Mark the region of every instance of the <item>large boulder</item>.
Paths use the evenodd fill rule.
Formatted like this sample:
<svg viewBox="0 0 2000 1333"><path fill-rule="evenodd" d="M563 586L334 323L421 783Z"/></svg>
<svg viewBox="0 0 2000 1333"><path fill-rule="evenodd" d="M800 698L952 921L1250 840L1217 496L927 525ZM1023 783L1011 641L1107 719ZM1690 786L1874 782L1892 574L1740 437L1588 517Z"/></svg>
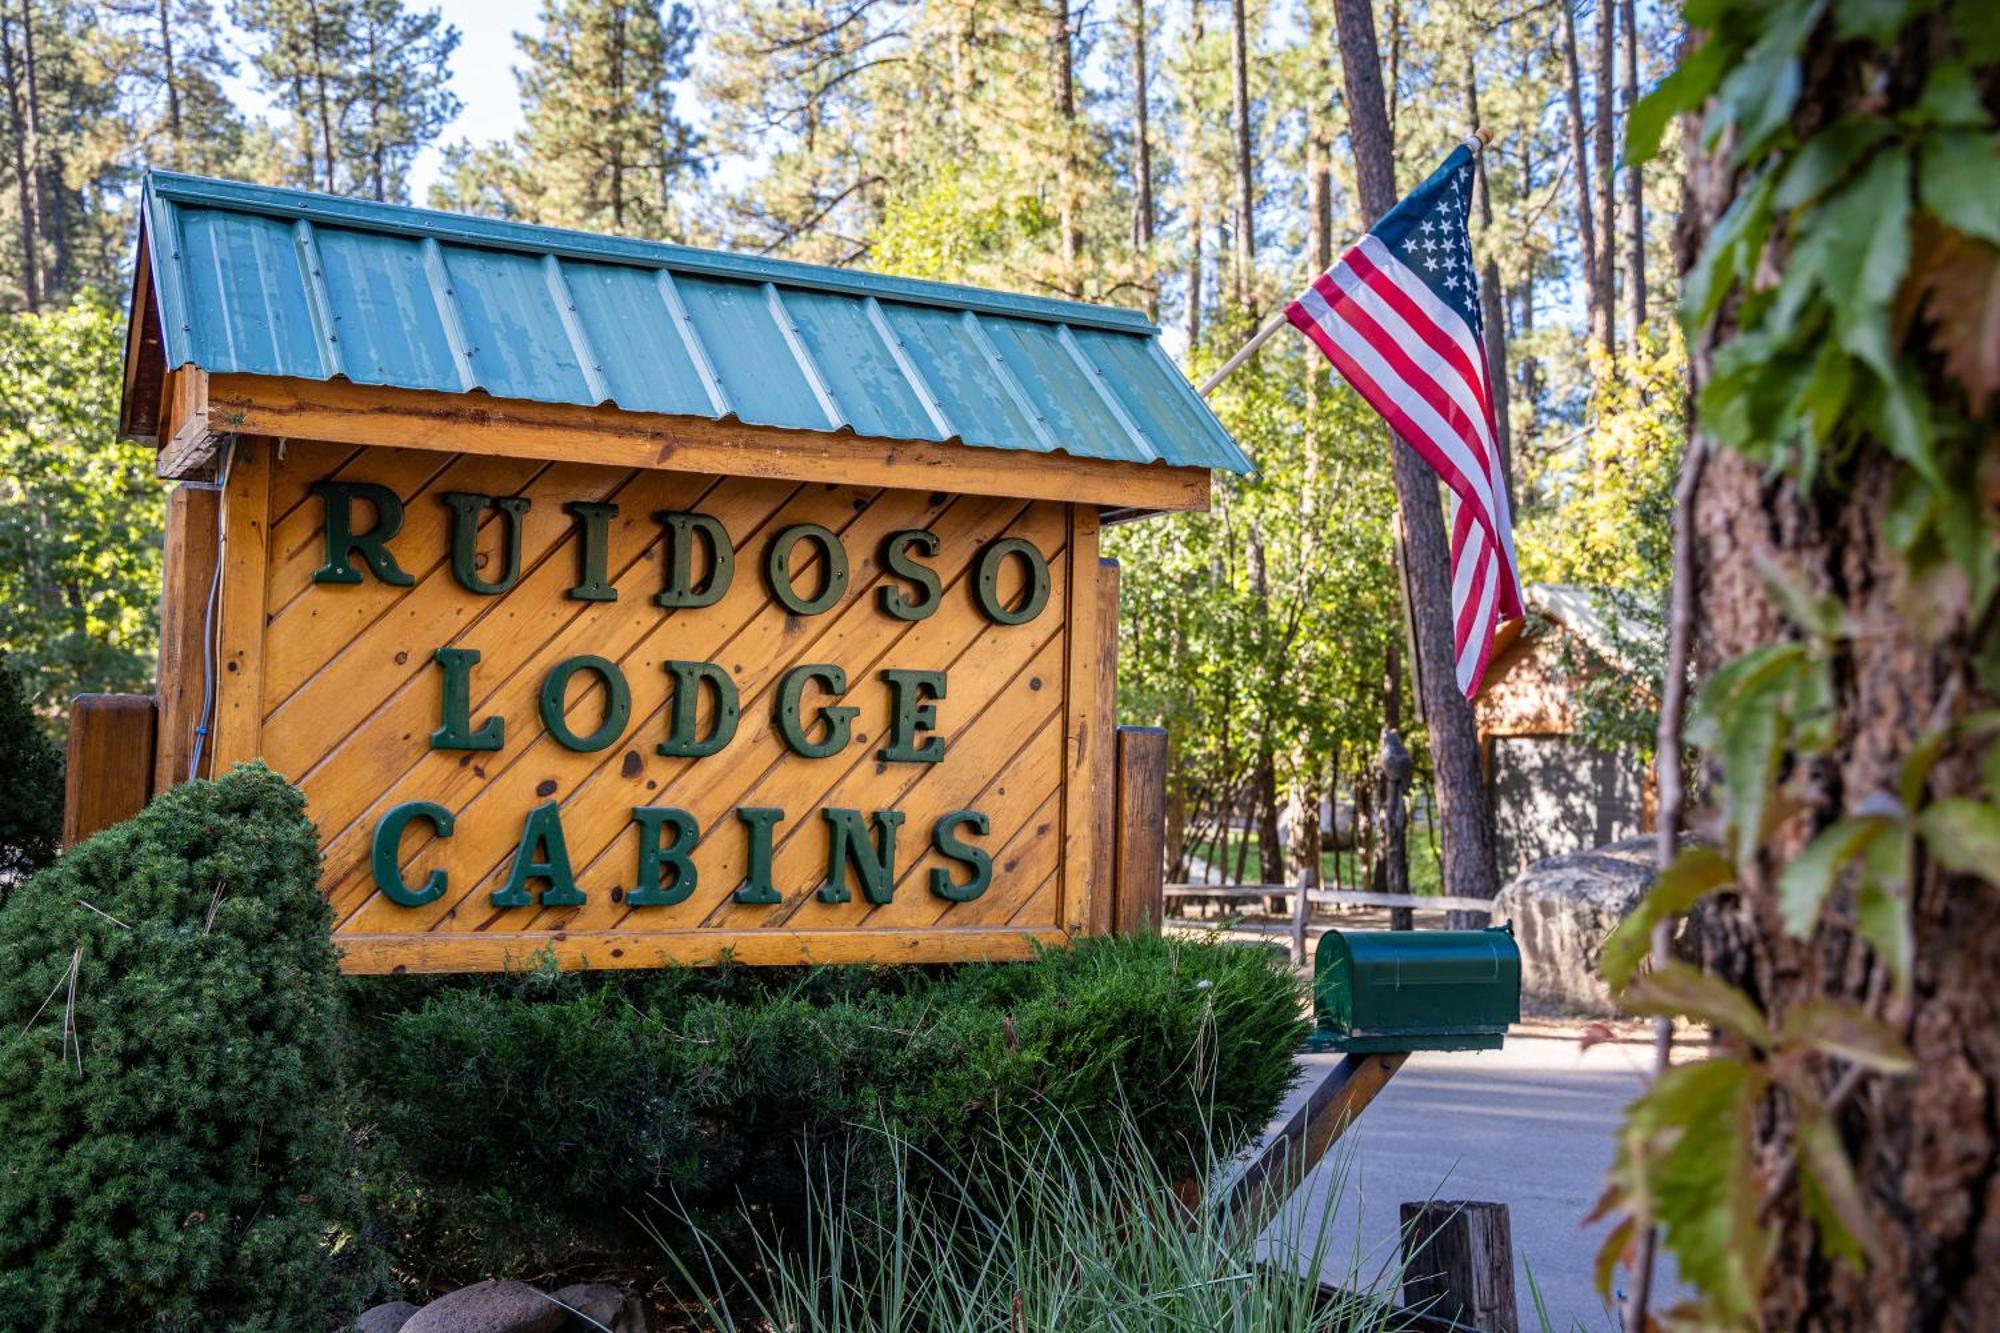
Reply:
<svg viewBox="0 0 2000 1333"><path fill-rule="evenodd" d="M1655 841L1650 835L1616 842L1591 850L1548 858L1527 866L1495 899L1494 921L1511 921L1522 956L1524 1000L1561 1011L1603 1015L1615 1014L1617 1008L1599 972L1602 943L1651 887L1655 874Z"/></svg>
<svg viewBox="0 0 2000 1333"><path fill-rule="evenodd" d="M426 1306L405 1325L400 1333L556 1333L568 1319L568 1311L535 1289L517 1281L487 1281L449 1293Z"/></svg>
<svg viewBox="0 0 2000 1333"><path fill-rule="evenodd" d="M564 1329L586 1332L601 1330L610 1333L650 1333L649 1322L643 1302L635 1295L618 1286L605 1283L579 1283L557 1290L552 1298L570 1312Z"/></svg>

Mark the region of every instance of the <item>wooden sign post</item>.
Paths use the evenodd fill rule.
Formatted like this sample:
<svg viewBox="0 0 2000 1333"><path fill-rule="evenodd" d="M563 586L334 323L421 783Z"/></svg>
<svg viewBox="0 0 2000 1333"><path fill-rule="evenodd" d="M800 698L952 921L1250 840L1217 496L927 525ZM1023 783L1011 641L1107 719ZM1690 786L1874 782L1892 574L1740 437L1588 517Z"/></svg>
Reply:
<svg viewBox="0 0 2000 1333"><path fill-rule="evenodd" d="M1116 921L1114 843L1149 835L1122 820L1114 738L1115 570L1098 559L1103 519L1206 504L1209 452L1241 460L1142 325L1118 313L202 181L156 177L150 187L127 386L127 430L162 441L163 467L219 486L218 502L174 504L157 742L161 781L259 758L301 787L324 844L324 889L348 971L463 971L521 967L546 949L564 966L1006 959ZM1069 449L970 445L1002 430Z"/></svg>

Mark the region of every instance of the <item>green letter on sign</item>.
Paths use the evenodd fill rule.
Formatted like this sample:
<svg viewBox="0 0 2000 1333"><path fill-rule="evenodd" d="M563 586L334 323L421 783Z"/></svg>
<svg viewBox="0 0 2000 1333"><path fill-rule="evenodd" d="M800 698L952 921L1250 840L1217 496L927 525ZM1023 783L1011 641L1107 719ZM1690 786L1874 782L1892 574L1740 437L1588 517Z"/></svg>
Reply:
<svg viewBox="0 0 2000 1333"><path fill-rule="evenodd" d="M665 757L704 757L716 753L729 743L736 731L739 718L739 698L733 679L724 671L710 662L668 661L664 665L673 678L670 727L668 739L657 746L658 752ZM697 714L704 680L712 688L715 703L710 734L706 739L696 739Z"/></svg>
<svg viewBox="0 0 2000 1333"><path fill-rule="evenodd" d="M942 816L933 827L933 845L940 855L962 862L971 868L972 875L964 884L954 884L948 870L934 867L929 873L929 888L934 895L955 903L972 901L980 896L990 884L992 873L991 857L984 850L961 840L955 833L960 826L970 827L973 833L983 836L989 832L989 820L985 814L968 810L957 810Z"/></svg>
<svg viewBox="0 0 2000 1333"><path fill-rule="evenodd" d="M946 675L940 671L886 669L880 674L892 690L893 705L889 743L878 751L879 758L886 761L937 763L944 757L945 747L943 739L933 735L920 745L915 742L918 731L934 731L936 727L936 707L927 699L943 699L946 694Z"/></svg>
<svg viewBox="0 0 2000 1333"><path fill-rule="evenodd" d="M765 573L771 595L791 612L802 615L820 614L837 602L847 586L849 573L845 551L838 537L824 526L808 523L786 527L774 537L767 551ZM819 546L821 559L820 590L812 599L802 598L795 590L790 569L790 558L793 550L803 540Z"/></svg>
<svg viewBox="0 0 2000 1333"><path fill-rule="evenodd" d="M539 903L542 908L580 906L586 901L584 894L576 888L571 864L566 850L559 807L554 801L547 801L528 812L507 885L491 894L492 905L505 908L535 906L535 900L526 887L531 880L539 879L548 882Z"/></svg>
<svg viewBox="0 0 2000 1333"><path fill-rule="evenodd" d="M663 510L656 518L666 527L666 586L653 598L657 605L670 608L698 608L712 605L724 595L730 584L733 572L733 549L723 525L710 515ZM710 572L705 585L698 589L692 586L692 559L696 533L705 540L710 555Z"/></svg>
<svg viewBox="0 0 2000 1333"><path fill-rule="evenodd" d="M698 827L693 816L685 810L663 807L635 807L631 814L639 829L638 882L626 901L633 906L671 906L685 901L697 886L698 876L691 855L699 836ZM669 844L661 844L661 831L666 825L674 829L674 840ZM672 883L662 886L661 867L671 867Z"/></svg>
<svg viewBox="0 0 2000 1333"><path fill-rule="evenodd" d="M613 602L617 600L617 589L607 581L609 522L619 513L617 505L609 503L570 501L563 508L575 518L578 537L578 580L566 593L568 599L589 602Z"/></svg>
<svg viewBox="0 0 2000 1333"><path fill-rule="evenodd" d="M849 741L851 720L860 712L857 707L824 705L818 710L827 723L825 736L818 742L808 740L802 714L802 695L807 682L820 682L831 696L838 697L846 691L847 682L843 668L828 664L805 664L788 671L781 683L778 697L777 724L782 738L797 753L810 759L832 756L845 748Z"/></svg>
<svg viewBox="0 0 2000 1333"><path fill-rule="evenodd" d="M940 549L940 539L933 533L923 530L905 530L890 534L884 541L882 562L891 574L915 584L921 595L912 601L902 590L886 584L879 591L879 601L884 612L897 619L914 622L927 618L937 610L941 600L941 582L933 570L916 562L907 552L912 547L934 558Z"/></svg>
<svg viewBox="0 0 2000 1333"><path fill-rule="evenodd" d="M496 595L515 587L520 573L524 518L531 502L523 497L491 497L478 493L444 492L442 498L452 511L450 564L454 580L469 592L485 595ZM477 544L480 515L488 505L498 508L503 516L501 540L506 550L501 577L490 581L480 575L477 568Z"/></svg>
<svg viewBox="0 0 2000 1333"><path fill-rule="evenodd" d="M1011 537L998 540L984 548L976 566L975 595L982 610L995 624L1020 625L1033 620L1045 607L1050 594L1050 577L1046 560L1033 544L1023 538ZM1002 604L999 593L999 572L1008 555L1019 555L1025 566L1028 580L1025 598L1018 609L1009 610Z"/></svg>
<svg viewBox="0 0 2000 1333"><path fill-rule="evenodd" d="M453 833L453 816L449 810L433 802L407 802L391 807L379 821L372 840L371 867L376 888L394 904L404 907L420 907L439 899L447 888L447 872L441 868L434 868L420 888L413 890L403 880L400 868L399 846L404 827L417 818L432 823L437 838L447 838Z"/></svg>
<svg viewBox="0 0 2000 1333"><path fill-rule="evenodd" d="M861 811L827 807L821 812L830 829L827 879L816 892L822 901L833 903L850 901L845 869L851 863L861 879L863 893L869 902L879 905L891 903L893 897L896 830L904 821L904 812L894 810L873 812L876 840L872 847L863 826Z"/></svg>
<svg viewBox="0 0 2000 1333"><path fill-rule="evenodd" d="M773 808L739 807L736 816L745 825L749 841L749 862L745 882L732 892L735 902L747 905L776 905L783 900L772 884L774 828L785 817L782 810Z"/></svg>
<svg viewBox="0 0 2000 1333"><path fill-rule="evenodd" d="M630 714L630 697L627 683L618 667L606 659L593 655L581 655L560 661L545 678L540 694L540 711L543 725L559 744L572 751L593 752L609 746L623 731ZM588 736L579 737L568 725L565 708L568 686L573 675L580 671L590 671L596 674L604 687L605 703L603 718L598 728Z"/></svg>
<svg viewBox="0 0 2000 1333"><path fill-rule="evenodd" d="M359 584L363 579L349 560L357 554L381 582L397 586L413 586L415 580L399 567L385 545L401 528L405 511L397 494L388 487L372 483L323 481L310 485L308 493L321 497L324 503L324 565L311 576L317 584ZM362 499L374 507L377 521L367 533L353 532L352 501Z"/></svg>
<svg viewBox="0 0 2000 1333"><path fill-rule="evenodd" d="M502 748L504 737L504 719L496 715L486 718L475 732L470 721L470 696L471 668L481 659L478 650L442 647L435 650L434 659L444 670L442 709L442 724L430 737L431 748L482 751L494 751Z"/></svg>

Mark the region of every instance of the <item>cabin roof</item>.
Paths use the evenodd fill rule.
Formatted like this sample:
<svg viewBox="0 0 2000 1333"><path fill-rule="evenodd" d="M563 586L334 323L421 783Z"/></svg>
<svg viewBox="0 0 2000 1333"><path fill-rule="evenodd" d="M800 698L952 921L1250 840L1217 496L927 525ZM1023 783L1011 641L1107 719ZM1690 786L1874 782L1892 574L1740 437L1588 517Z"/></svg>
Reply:
<svg viewBox="0 0 2000 1333"><path fill-rule="evenodd" d="M1133 311L156 171L146 177L120 428L127 436L156 438L164 373L179 369L297 378L701 417L772 427L1109 460L1252 471L1249 460L1160 347L1157 327Z"/></svg>

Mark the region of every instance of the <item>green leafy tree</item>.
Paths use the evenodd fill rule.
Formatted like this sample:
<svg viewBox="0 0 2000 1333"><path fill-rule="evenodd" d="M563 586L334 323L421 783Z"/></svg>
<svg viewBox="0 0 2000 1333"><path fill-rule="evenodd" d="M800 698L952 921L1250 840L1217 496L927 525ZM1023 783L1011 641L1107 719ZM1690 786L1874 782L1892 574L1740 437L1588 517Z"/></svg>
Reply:
<svg viewBox="0 0 2000 1333"><path fill-rule="evenodd" d="M21 679L11 666L0 660L0 905L11 886L53 860L60 841L64 799L62 755L35 717Z"/></svg>
<svg viewBox="0 0 2000 1333"><path fill-rule="evenodd" d="M49 314L0 316L0 649L22 672L38 711L53 715L77 692L144 691L153 677L157 638L164 500L150 446L118 441L114 427L124 343L122 315L94 297Z"/></svg>
<svg viewBox="0 0 2000 1333"><path fill-rule="evenodd" d="M459 101L449 88L450 63L460 36L435 10L413 11L400 0L231 0L233 21L259 38L250 55L262 88L285 117L265 144L268 168L287 184L399 202L408 199L408 170L416 154L433 141L458 111Z"/></svg>
<svg viewBox="0 0 2000 1333"><path fill-rule="evenodd" d="M659 0L544 0L539 32L515 34L527 64L515 71L527 121L512 148L458 146L434 201L455 208L493 198L510 214L546 224L653 237L681 237L689 224L684 190L699 172L694 133L676 106L675 86L686 78L696 34L692 12L678 2L664 8Z"/></svg>
<svg viewBox="0 0 2000 1333"><path fill-rule="evenodd" d="M109 149L132 172L149 165L207 174L227 174L240 170L244 143L244 119L226 92L227 81L237 74L237 64L225 51L211 0L105 0L96 56L116 80L119 96L119 116L104 127L124 138Z"/></svg>

